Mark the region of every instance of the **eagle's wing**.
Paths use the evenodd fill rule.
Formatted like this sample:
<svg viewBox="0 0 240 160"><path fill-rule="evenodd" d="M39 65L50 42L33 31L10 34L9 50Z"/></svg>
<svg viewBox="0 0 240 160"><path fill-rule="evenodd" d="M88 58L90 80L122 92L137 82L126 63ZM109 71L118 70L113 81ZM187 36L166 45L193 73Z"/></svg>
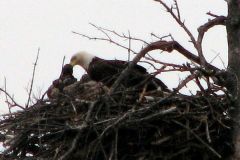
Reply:
<svg viewBox="0 0 240 160"><path fill-rule="evenodd" d="M108 60L107 62L114 67L120 67L121 69L125 69L129 63L125 61L117 60ZM147 72L147 71L144 67L137 64L136 64L133 66L133 70L143 74L146 74Z"/></svg>

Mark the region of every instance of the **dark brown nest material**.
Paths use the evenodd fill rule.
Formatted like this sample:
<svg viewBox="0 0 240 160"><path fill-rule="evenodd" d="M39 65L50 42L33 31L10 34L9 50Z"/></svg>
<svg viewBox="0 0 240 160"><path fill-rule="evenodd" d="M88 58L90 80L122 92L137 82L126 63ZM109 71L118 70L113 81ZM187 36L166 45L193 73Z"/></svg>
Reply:
<svg viewBox="0 0 240 160"><path fill-rule="evenodd" d="M232 104L231 100L226 94L218 95L211 94L208 92L200 92L198 95L186 96L176 93L163 93L159 91L152 96L144 97L139 96L139 92L128 90L119 90L110 96L106 87L99 83L90 81L85 83L77 82L67 87L55 98L48 100L39 100L39 102L26 110L2 116L0 124L2 137L1 140L7 148L2 154L2 159L41 159L80 160L139 160L176 159L180 160L195 159L216 159L227 156L232 152L231 135L231 119L228 115L228 111Z"/></svg>

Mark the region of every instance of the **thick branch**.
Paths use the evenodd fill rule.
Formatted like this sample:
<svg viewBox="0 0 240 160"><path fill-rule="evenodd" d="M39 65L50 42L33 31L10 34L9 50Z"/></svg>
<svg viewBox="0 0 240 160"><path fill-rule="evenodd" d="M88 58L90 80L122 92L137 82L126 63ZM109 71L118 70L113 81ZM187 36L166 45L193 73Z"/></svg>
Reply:
<svg viewBox="0 0 240 160"><path fill-rule="evenodd" d="M203 56L202 43L203 38L205 33L211 28L217 25L224 25L226 20L226 17L224 16L221 16L217 17L209 21L203 25L198 28L198 32L199 32L196 44L199 55L199 56ZM201 62L204 63L204 67L206 64L206 60L205 62ZM203 57L202 59L204 59Z"/></svg>
<svg viewBox="0 0 240 160"><path fill-rule="evenodd" d="M225 25L226 21L227 18L224 16L219 16L211 20L209 20L209 21L198 28L199 35L198 36L197 42L201 45L202 43L203 38L206 32L211 28L217 25Z"/></svg>

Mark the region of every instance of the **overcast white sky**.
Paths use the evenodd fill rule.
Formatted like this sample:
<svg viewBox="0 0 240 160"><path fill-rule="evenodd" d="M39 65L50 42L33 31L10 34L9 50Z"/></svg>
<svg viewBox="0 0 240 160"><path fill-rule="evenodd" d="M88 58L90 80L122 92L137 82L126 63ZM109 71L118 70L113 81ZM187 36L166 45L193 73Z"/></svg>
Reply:
<svg viewBox="0 0 240 160"><path fill-rule="evenodd" d="M33 65L37 52L38 47L41 48L39 60L37 67L34 85L34 93L38 93L41 89L43 93L52 82L55 79L59 76L63 57L66 56L67 63L72 55L79 50L85 50L103 58L110 59L127 59L127 51L105 42L94 41L90 41L79 36L72 34L71 31L74 31L90 35L97 36L101 35L98 31L90 26L88 22L123 33L131 32L131 35L150 41L154 40L150 35L152 32L161 36L166 35L170 33L189 50L194 50L187 37L160 5L152 0L52 0L0 0L0 64L0 87L4 86L4 77L7 77L7 89L15 98L20 103L24 105L27 99L27 94L26 90L29 86ZM227 7L224 0L179 0L178 2L182 13L187 25L196 37L197 27L207 21L209 17L205 13L209 11L216 14L223 15L227 15ZM207 34L204 43L204 47L205 55L209 61L219 53L227 66L227 55L226 32L224 27L217 27ZM173 87L177 85L179 73L164 75L160 77L168 86ZM183 59L175 54L170 55L160 55L161 60L169 61L179 63L184 63ZM0 113L6 112L5 96L1 92L0 97ZM73 74L80 79L83 69L77 68ZM223 69L221 61L217 59L212 63ZM133 44L133 49L139 51L142 46L138 44Z"/></svg>

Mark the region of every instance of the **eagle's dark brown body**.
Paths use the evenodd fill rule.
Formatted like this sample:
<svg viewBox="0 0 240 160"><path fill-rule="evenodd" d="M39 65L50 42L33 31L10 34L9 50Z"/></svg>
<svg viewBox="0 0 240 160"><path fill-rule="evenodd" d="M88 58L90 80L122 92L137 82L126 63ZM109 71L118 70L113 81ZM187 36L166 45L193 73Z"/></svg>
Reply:
<svg viewBox="0 0 240 160"><path fill-rule="evenodd" d="M111 86L115 81L124 69L128 66L128 62L124 61L116 60L106 60L96 57L94 57L88 67L88 68L87 72L91 79L99 82L103 82L106 86L111 87ZM127 77L123 80L121 84L125 87L130 88L128 87L132 87L136 89L142 89L146 84L147 86L147 91L154 90L158 89L159 87L164 91L169 91L166 85L160 80L152 76L147 72L145 68L139 65L135 65L129 72Z"/></svg>
<svg viewBox="0 0 240 160"><path fill-rule="evenodd" d="M52 85L48 88L47 93L48 96L51 100L51 98L55 98L58 97L63 90L63 88L72 84L76 82L77 80L73 75L73 67L71 65L67 64L62 68L62 70L61 74L59 78L53 81Z"/></svg>

